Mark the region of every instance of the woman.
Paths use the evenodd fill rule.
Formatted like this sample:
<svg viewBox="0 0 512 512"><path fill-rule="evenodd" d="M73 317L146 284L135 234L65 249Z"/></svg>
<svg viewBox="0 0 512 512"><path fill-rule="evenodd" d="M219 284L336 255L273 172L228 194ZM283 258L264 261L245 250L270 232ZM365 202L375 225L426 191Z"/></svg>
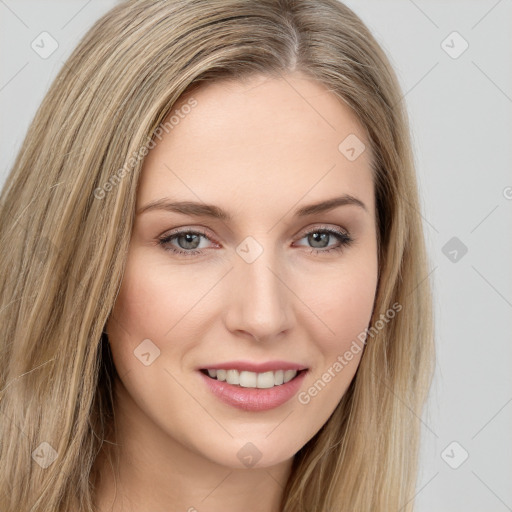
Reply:
<svg viewBox="0 0 512 512"><path fill-rule="evenodd" d="M40 107L3 190L1 200L1 354L0 405L2 414L0 499L2 511L182 510L321 511L336 510L381 511L413 509L421 413L431 379L433 360L431 300L413 157L400 89L388 59L357 15L336 0L178 1L125 1L97 21L65 64Z"/></svg>

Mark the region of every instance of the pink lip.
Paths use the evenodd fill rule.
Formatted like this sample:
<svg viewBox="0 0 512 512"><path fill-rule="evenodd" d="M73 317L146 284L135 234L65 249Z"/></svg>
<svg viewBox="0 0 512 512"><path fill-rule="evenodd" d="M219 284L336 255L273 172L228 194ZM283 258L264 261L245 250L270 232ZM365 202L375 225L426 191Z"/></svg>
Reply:
<svg viewBox="0 0 512 512"><path fill-rule="evenodd" d="M212 393L225 403L231 406L247 411L263 411L275 408L281 406L293 397L298 391L307 372L305 371L299 373L295 378L284 384L265 389L253 388L246 388L235 385L231 385L224 381L218 381L199 371L199 374ZM230 369L237 369L232 367L227 366ZM218 367L222 369L227 367Z"/></svg>
<svg viewBox="0 0 512 512"><path fill-rule="evenodd" d="M270 361L261 363L257 363L246 361L230 361L217 364L214 364L198 368L196 369L224 369L226 370L235 369L239 371L249 371L257 373L263 373L268 371L287 370L295 370L300 371L308 368L305 366L297 363L275 360L277 361Z"/></svg>

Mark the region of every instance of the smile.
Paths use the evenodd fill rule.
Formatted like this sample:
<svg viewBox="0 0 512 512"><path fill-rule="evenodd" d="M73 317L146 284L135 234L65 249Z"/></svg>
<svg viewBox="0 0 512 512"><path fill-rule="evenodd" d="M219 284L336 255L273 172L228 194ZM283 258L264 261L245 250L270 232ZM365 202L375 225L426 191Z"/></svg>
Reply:
<svg viewBox="0 0 512 512"><path fill-rule="evenodd" d="M200 371L215 380L228 383L228 384L245 388L251 388L266 389L285 384L295 378L299 372L296 370L284 370L268 371L259 373L250 371L239 371L235 369L204 369Z"/></svg>

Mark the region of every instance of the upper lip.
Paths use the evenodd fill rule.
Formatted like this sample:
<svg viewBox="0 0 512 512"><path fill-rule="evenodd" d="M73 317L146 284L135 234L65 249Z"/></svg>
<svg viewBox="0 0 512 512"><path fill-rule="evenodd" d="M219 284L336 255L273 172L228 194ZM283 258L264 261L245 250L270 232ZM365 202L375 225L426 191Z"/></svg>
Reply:
<svg viewBox="0 0 512 512"><path fill-rule="evenodd" d="M208 365L197 369L223 369L227 370L234 369L240 371L248 371L258 373L262 373L270 371L285 370L296 370L298 371L307 369L307 367L299 363L275 360L276 361L270 361L258 363L247 361L231 361Z"/></svg>

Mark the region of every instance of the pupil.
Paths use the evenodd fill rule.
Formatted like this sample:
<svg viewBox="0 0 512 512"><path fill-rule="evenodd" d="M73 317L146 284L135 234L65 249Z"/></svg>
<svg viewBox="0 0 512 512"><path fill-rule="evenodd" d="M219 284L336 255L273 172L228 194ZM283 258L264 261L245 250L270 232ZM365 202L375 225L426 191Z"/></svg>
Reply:
<svg viewBox="0 0 512 512"><path fill-rule="evenodd" d="M308 235L312 238L314 247L326 247L328 242L329 237L330 235L326 233L314 233L310 235ZM325 243L320 245L321 246L315 246L314 244L321 240L322 238Z"/></svg>
<svg viewBox="0 0 512 512"><path fill-rule="evenodd" d="M180 247L187 249L193 249L197 248L199 239L198 235L192 234L185 234L180 237L180 239L185 239L185 246L184 246L180 243ZM195 242L195 245L193 240L194 236L196 238ZM187 244L192 244L192 246L188 246Z"/></svg>

